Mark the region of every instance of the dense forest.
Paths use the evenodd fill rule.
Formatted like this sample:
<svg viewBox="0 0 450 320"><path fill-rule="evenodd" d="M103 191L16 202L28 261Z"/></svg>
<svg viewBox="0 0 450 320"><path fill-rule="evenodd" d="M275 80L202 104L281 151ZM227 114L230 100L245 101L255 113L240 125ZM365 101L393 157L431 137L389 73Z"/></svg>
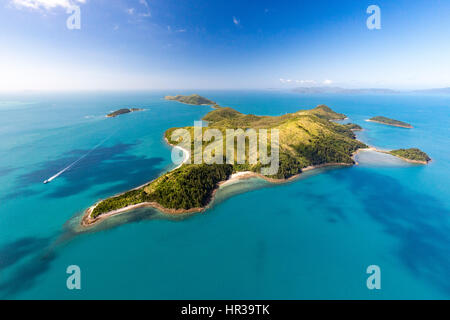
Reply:
<svg viewBox="0 0 450 320"><path fill-rule="evenodd" d="M186 165L164 175L142 188L130 191L115 197L110 198L100 202L91 213L91 217L95 218L104 213L108 212L136 204L146 202L156 202L168 209L182 209L199 208L206 205L210 196L217 185L221 181L227 180L233 171L233 166L226 164L214 164L210 165L202 164L200 165Z"/></svg>

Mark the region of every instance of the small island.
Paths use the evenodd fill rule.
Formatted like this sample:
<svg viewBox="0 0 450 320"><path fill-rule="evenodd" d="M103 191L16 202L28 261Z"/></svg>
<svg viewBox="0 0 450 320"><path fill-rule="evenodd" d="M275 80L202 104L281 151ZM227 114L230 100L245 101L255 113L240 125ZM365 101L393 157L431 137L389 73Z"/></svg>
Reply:
<svg viewBox="0 0 450 320"><path fill-rule="evenodd" d="M379 123L392 126L404 128L413 128L413 126L407 123L397 120L392 119L382 116L376 116L366 121Z"/></svg>
<svg viewBox="0 0 450 320"><path fill-rule="evenodd" d="M401 149L390 151L389 153L406 161L414 163L427 164L431 159L426 153L417 148L412 148L408 149Z"/></svg>
<svg viewBox="0 0 450 320"><path fill-rule="evenodd" d="M219 106L205 115L203 120L208 123L208 129L217 129L225 138L227 129L249 128L256 129L277 129L279 133L279 154L278 171L273 176L263 176L260 172L263 166L258 158L257 164L250 164L248 151L245 156L245 163L235 164L194 164L189 160L195 158L195 151L181 148L185 154L184 161L181 165L142 186L98 202L86 210L81 223L83 227L88 227L112 216L143 207L153 207L166 214L180 214L201 212L206 209L220 186L235 180L246 179L250 177L258 177L273 183L280 183L291 180L306 171L325 166L351 166L355 164L354 155L360 150L369 148L366 144L357 140L354 130L360 130L360 126L353 124L340 124L333 121L348 118L343 114L337 113L325 105L321 105L315 108L277 116L260 116L242 113L232 108ZM430 159L426 154L417 149L402 149L391 151L379 151L391 154L411 162L427 163ZM180 141L171 141L172 133L178 129L183 129L193 134L194 126L179 128L170 128L163 135L169 145L176 146ZM224 143L224 137L210 142L202 142L200 152L217 143Z"/></svg>
<svg viewBox="0 0 450 320"><path fill-rule="evenodd" d="M121 115L133 112L144 111L144 109L134 108L123 108L108 114L106 117L113 118L118 116Z"/></svg>
<svg viewBox="0 0 450 320"><path fill-rule="evenodd" d="M194 105L208 105L217 106L215 102L208 99L197 94L193 94L189 96L178 95L174 96L166 96L165 99L167 100L171 100L180 102L185 104Z"/></svg>

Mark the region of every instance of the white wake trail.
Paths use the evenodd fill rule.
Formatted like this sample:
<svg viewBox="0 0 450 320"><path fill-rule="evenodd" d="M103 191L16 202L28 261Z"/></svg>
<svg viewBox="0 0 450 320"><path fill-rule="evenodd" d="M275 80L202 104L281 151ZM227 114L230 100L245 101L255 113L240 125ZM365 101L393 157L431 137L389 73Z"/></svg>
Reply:
<svg viewBox="0 0 450 320"><path fill-rule="evenodd" d="M43 182L45 184L52 182L55 179L61 175L87 156L94 151L103 144L109 139L111 138L111 136L115 133L113 133L98 144L81 157L63 169L57 173L53 176Z"/></svg>

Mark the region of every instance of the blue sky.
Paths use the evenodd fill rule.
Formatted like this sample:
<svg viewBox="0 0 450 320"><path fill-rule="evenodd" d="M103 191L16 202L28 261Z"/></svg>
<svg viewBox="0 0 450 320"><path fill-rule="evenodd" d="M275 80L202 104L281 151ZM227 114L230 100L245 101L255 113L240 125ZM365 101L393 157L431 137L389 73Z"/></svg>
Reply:
<svg viewBox="0 0 450 320"><path fill-rule="evenodd" d="M84 90L185 89L288 88L298 86L333 85L347 87L429 88L450 86L450 0L405 1L401 0L356 0L260 1L134 0L0 0L0 90ZM77 4L81 10L81 30L69 30L66 26L67 6ZM368 5L377 4L381 10L381 30L369 30L366 25Z"/></svg>

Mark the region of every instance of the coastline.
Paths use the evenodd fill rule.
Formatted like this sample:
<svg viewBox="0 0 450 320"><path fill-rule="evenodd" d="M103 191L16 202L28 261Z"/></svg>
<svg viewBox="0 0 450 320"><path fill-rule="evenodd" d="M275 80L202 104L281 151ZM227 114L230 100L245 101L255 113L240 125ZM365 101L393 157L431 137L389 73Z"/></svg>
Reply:
<svg viewBox="0 0 450 320"><path fill-rule="evenodd" d="M345 163L330 163L307 167L302 169L302 172L286 179L276 179L267 177L259 173L250 171L243 171L232 174L228 179L219 182L209 198L207 203L204 207L187 209L172 209L166 208L156 202L145 202L129 206L105 213L95 218L90 216L95 207L103 200L98 201L96 204L90 207L85 211L81 220L81 227L85 228L89 228L111 217L119 215L140 208L148 208L150 207L156 209L164 214L175 215L198 213L205 211L212 203L218 190L222 187L231 183L252 178L259 178L274 184L282 184L290 182L300 177L302 173L316 169L333 166L351 166L359 164L355 161L355 164ZM147 185L153 181L146 183L139 187L132 189L135 190ZM170 171L172 171L184 164L184 162L177 167ZM186 154L188 151L180 147ZM355 152L353 156L357 153ZM185 161L189 159L188 157Z"/></svg>
<svg viewBox="0 0 450 320"><path fill-rule="evenodd" d="M81 220L81 226L86 228L91 227L96 224L110 217L118 215L135 209L147 207L152 207L164 213L169 214L176 214L193 213L202 211L205 208L194 208L186 210L184 209L177 209L179 210L165 208L156 202L146 202L132 205L112 211L106 213L94 218L91 217L91 213L99 203L106 199L101 199L92 206L85 210L83 216ZM183 161L179 165L168 172L174 171L179 168L190 159L190 155L189 151L179 146L175 146L169 143L169 142L165 137L164 139L168 145L174 148L182 150L184 157ZM121 195L129 191L136 190L144 187L152 182L158 178L152 180L130 190L123 192L117 194L111 197L116 197Z"/></svg>
<svg viewBox="0 0 450 320"><path fill-rule="evenodd" d="M390 124L374 120L367 119L364 121L369 122L370 122L382 124L389 126L404 128L410 129L415 128L411 125L407 126L402 125Z"/></svg>
<svg viewBox="0 0 450 320"><path fill-rule="evenodd" d="M295 175L286 179L280 179L270 178L259 173L250 171L242 171L234 173L227 179L219 182L209 198L205 207L186 209L172 209L166 208L156 202L145 202L132 205L109 212L103 214L95 218L90 217L92 212L101 200L86 210L81 220L81 226L84 228L92 227L104 220L136 209L150 207L156 209L164 214L175 215L189 214L203 212L210 206L214 199L217 191L222 187L235 182L252 178L259 178L274 184L282 184L290 182L300 177L302 173L325 167L336 166L349 166L359 165L355 158L358 153L362 151L373 151L392 155L410 163L419 164L427 164L430 162L412 160L391 154L389 150L382 150L371 146L368 148L361 148L352 153L352 158L355 163L329 163L302 168L301 173ZM168 145L182 150L185 156L183 162L175 168L169 171L169 172L179 168L190 159L189 151L179 146L174 146L165 138L165 140ZM131 190L135 190L145 186L155 180L153 180ZM122 192L115 197L123 194Z"/></svg>
<svg viewBox="0 0 450 320"><path fill-rule="evenodd" d="M104 213L94 218L90 216L95 209L104 199L97 201L95 204L84 211L81 221L81 226L86 228L94 225L108 218L140 208L151 207L156 209L162 213L172 215L177 215L203 212L213 203L216 193L220 188L224 186L240 180L249 179L255 177L274 184L281 184L290 182L300 177L302 173L320 168L334 166L351 166L360 164L356 161L355 157L360 151L371 150L377 152L389 154L399 158L407 162L418 164L427 164L428 162L407 159L397 155L392 154L390 150L381 150L371 146L367 148L362 148L358 149L351 154L352 163L327 163L309 166L301 169L299 173L286 179L278 179L265 176L260 173L249 171L242 171L231 174L226 180L220 181L216 184L204 206L198 208L184 209L170 209L163 206L157 202L142 202ZM179 146L171 144L168 139L164 135L164 141L174 149L182 150L183 154L183 159L180 164L166 173L176 170L189 161L192 155L190 151ZM127 191L118 194L106 199L113 198L122 195L127 192L139 189L149 185L159 177L142 185ZM368 119L365 121L379 123L389 125L385 123ZM176 100L165 99L169 101L175 101L189 105L193 105ZM410 128L402 125L391 125L406 128ZM217 105L205 104L201 105L208 105L214 108ZM352 131L364 130L362 128L353 130Z"/></svg>
<svg viewBox="0 0 450 320"><path fill-rule="evenodd" d="M424 161L414 160L409 159L393 154L388 150L384 150L373 147L368 147L370 148L358 149L354 154L354 155L358 154L361 151L373 151L381 153L389 154L390 155L398 158L406 162L414 164L422 164L426 165L430 163L433 160L428 161Z"/></svg>

